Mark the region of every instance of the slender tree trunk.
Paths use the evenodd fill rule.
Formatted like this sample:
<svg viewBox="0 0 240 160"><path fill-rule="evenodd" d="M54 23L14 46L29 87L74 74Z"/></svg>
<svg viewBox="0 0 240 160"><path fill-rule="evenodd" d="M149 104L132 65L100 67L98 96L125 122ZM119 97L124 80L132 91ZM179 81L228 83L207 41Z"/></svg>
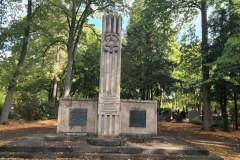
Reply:
<svg viewBox="0 0 240 160"><path fill-rule="evenodd" d="M58 84L57 85L57 80L59 72L59 65L60 59L60 55L59 51L60 53L60 48L58 44L57 48L56 57L56 67L57 65L56 70L56 75L55 75L53 84L52 97L51 99L52 105L53 103L56 107L57 92Z"/></svg>
<svg viewBox="0 0 240 160"><path fill-rule="evenodd" d="M202 74L203 82L202 86L203 92L203 130L209 131L213 130L212 125L212 121L211 117L212 117L211 111L210 98L210 86L209 82L207 82L209 79L209 66L207 66L208 60L208 35L207 16L207 4L206 0L201 0L201 10L202 28L202 42L201 46L202 62Z"/></svg>
<svg viewBox="0 0 240 160"><path fill-rule="evenodd" d="M66 76L64 84L63 97L68 97L70 94L71 87L72 71L73 61L73 57L72 53L70 53L68 54L68 58L67 69Z"/></svg>
<svg viewBox="0 0 240 160"><path fill-rule="evenodd" d="M160 88L159 102L159 112L162 106L163 92L164 91Z"/></svg>
<svg viewBox="0 0 240 160"><path fill-rule="evenodd" d="M223 124L223 131L229 131L228 115L227 112L227 96L226 83L227 82L223 81L221 87L222 85L221 90L220 103L222 116Z"/></svg>
<svg viewBox="0 0 240 160"><path fill-rule="evenodd" d="M75 33L76 18L76 0L72 0L72 9L71 13L72 13L71 19L71 23L69 27L69 34L67 46L68 59L67 64L67 68L65 80L64 84L63 97L68 97L70 94L71 87L72 71L74 55L73 54L74 43L74 39L76 32Z"/></svg>
<svg viewBox="0 0 240 160"><path fill-rule="evenodd" d="M11 108L11 104L14 92L16 88L19 76L21 75L21 70L23 66L24 62L27 52L28 43L29 38L30 30L32 14L32 1L30 0L28 0L27 18L27 25L24 30L24 36L23 41L22 48L19 59L17 67L14 72L11 80L10 81L8 88L7 95L5 99L5 100L2 112L1 117L0 123L4 124L8 123L8 119Z"/></svg>
<svg viewBox="0 0 240 160"><path fill-rule="evenodd" d="M235 107L234 114L235 126L235 130L238 130L238 113L237 100L237 94L235 90L234 93L234 109Z"/></svg>
<svg viewBox="0 0 240 160"><path fill-rule="evenodd" d="M67 46L68 58L67 66L67 70L64 84L63 97L68 97L70 96L71 86L72 75L73 69L72 69L77 48L78 44L80 40L80 34L81 36L83 26L89 13L87 13L92 3L92 1L89 1L86 6L79 19L77 19L77 11L76 13L77 4L76 0L72 0L72 11L71 22L69 30L69 34Z"/></svg>

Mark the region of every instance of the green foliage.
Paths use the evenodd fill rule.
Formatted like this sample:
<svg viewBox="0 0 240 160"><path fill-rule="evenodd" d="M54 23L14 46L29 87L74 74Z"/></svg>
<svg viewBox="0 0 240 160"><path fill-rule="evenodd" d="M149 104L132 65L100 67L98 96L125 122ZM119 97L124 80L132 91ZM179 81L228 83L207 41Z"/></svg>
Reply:
<svg viewBox="0 0 240 160"><path fill-rule="evenodd" d="M56 116L55 111L56 111L54 106L50 103L46 102L41 102L41 100L35 95L30 92L20 92L14 99L12 107L11 116L12 117L16 119L24 119L29 121L36 120L44 120L57 117Z"/></svg>
<svg viewBox="0 0 240 160"><path fill-rule="evenodd" d="M210 27L213 39L213 42L210 48L211 54L211 58L213 62L211 64L213 67L211 80L212 80L213 87L211 97L212 95L212 100L216 102L220 106L221 112L223 123L222 127L224 131L229 131L229 124L228 120L229 110L231 108L232 94L238 90L240 85L239 82L240 78L239 77L240 62L239 59L240 47L239 49L240 43L239 39L240 31L240 13L238 13L239 7L235 7L240 3L236 1L230 1L226 2L213 12L210 21Z"/></svg>
<svg viewBox="0 0 240 160"><path fill-rule="evenodd" d="M127 32L123 40L122 55L121 98L159 99L163 95L164 106L183 108L189 105L198 105L202 103L201 87L202 83L201 58L201 41L196 37L194 27L191 23L199 11L195 5L200 5L200 0L171 1L167 0L135 0L130 13L130 20ZM71 9L73 5L72 1L44 0L35 2L32 6L35 10L32 22L31 36L28 48L28 52L25 63L21 70L21 75L18 82L13 108L13 115L18 118L33 119L43 119L50 118L54 109L49 102L55 79L58 85L58 97L63 87L63 83L66 73L67 55L69 44L69 28L74 17ZM210 69L211 95L214 107L221 109L220 104L224 92L227 97L227 110L232 107L232 92L236 90L239 94L240 70L240 21L239 0L226 1L222 0L216 1L207 1L213 10L209 21L210 31L210 38L209 55L207 65ZM127 7L122 0L115 1L111 0L104 1L103 0L91 1L91 6L80 21L84 21L83 28L75 26L73 28L81 32L79 41L73 61L71 96L87 98L94 98L98 97L99 74L100 34L98 30L87 22L89 17L94 15L96 10L114 14L119 11L126 11ZM9 26L1 24L0 41L0 109L4 99L6 90L12 74L16 68L18 56L20 52L25 21L23 17L16 19L16 12L6 14L8 10L4 9L0 14L3 20ZM12 11L24 10L20 6L21 1L15 4L11 1L5 0L2 5ZM80 7L75 18L80 18L89 1L76 1L76 8L82 2L82 7ZM176 39L179 31L185 28L186 33L181 34L181 39ZM59 60L57 63L56 56L59 50ZM11 51L11 55L6 56L7 51ZM226 91L222 90L226 84ZM73 37L76 41L77 36Z"/></svg>
<svg viewBox="0 0 240 160"><path fill-rule="evenodd" d="M34 119L39 120L44 120L56 118L57 113L56 115L57 108L51 103L49 102L44 102L40 104L37 108L36 114L34 118Z"/></svg>
<svg viewBox="0 0 240 160"><path fill-rule="evenodd" d="M77 51L76 58L73 68L73 79L72 84L71 95L76 96L74 97L91 98L97 98L98 96L99 79L100 73L99 69L100 67L100 53L101 49L100 38L99 40L100 35L99 30L94 27L95 28L89 28L88 26L84 28L83 33L84 33L81 39L81 44L78 49Z"/></svg>
<svg viewBox="0 0 240 160"><path fill-rule="evenodd" d="M12 116L18 119L25 119L29 121L34 120L34 118L36 114L36 109L39 105L39 102L37 98L32 96L28 93L24 93L19 96L20 97L15 98L12 107Z"/></svg>
<svg viewBox="0 0 240 160"><path fill-rule="evenodd" d="M154 97L158 97L160 93L160 88L163 88L166 92L170 93L170 88L173 86L174 80L171 76L171 72L173 64L169 57L174 51L171 44L174 43L173 33L167 31L166 27L169 26L170 29L171 23L163 21L160 23L155 23L158 17L149 17L150 10L148 6L147 7L145 3L145 7L140 16L138 12L133 11L131 16L134 18L131 23L127 31L126 43L123 47L122 52L122 75L121 88L122 86L121 95L124 98L129 98L154 99ZM162 28L163 23L168 26ZM160 14L160 16L166 16L161 14Z"/></svg>

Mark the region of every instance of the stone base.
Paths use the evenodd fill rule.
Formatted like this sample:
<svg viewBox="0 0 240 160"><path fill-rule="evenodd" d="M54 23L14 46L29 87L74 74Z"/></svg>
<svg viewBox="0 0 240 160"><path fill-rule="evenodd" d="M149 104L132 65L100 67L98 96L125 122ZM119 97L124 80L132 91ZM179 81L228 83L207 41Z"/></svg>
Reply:
<svg viewBox="0 0 240 160"><path fill-rule="evenodd" d="M118 137L120 138L113 138L109 137L111 138L103 137L90 137L92 138L88 138L86 139L87 143L92 144L90 145L105 146L120 146L124 145L125 141L125 139Z"/></svg>
<svg viewBox="0 0 240 160"><path fill-rule="evenodd" d="M120 100L120 114L116 116L110 114L106 114L105 117L100 118L101 122L99 121L98 116L98 101L90 99L60 99L59 105L58 118L57 133L82 134L93 134L106 135L110 136L115 135L115 136L128 134L135 135L157 135L157 101L128 100ZM109 122L109 125L103 125L102 121L103 122ZM102 132L98 132L98 128L102 128Z"/></svg>
<svg viewBox="0 0 240 160"><path fill-rule="evenodd" d="M38 159L42 158L46 159L51 158L72 158L95 159L93 158L102 159L150 159L191 160L196 159L219 160L223 159L214 155L213 155L206 150L188 142L180 140L175 138L157 137L126 137L126 144L119 146L99 146L93 145L86 143L86 136L77 136L55 135L34 135L34 136L23 138L10 143L0 147L0 158L33 158ZM107 142L105 138L102 142L106 142L109 144L115 141L108 141ZM98 139L87 139L92 141L99 142ZM116 141L120 140L115 138Z"/></svg>

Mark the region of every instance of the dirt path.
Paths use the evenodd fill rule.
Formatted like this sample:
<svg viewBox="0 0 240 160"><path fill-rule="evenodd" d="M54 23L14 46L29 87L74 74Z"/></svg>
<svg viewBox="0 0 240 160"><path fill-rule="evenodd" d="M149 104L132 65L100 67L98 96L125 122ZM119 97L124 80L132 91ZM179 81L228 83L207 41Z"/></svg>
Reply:
<svg viewBox="0 0 240 160"><path fill-rule="evenodd" d="M201 126L185 123L160 122L158 122L158 135L160 136L173 137L178 138L194 143L203 147L207 149L215 154L220 156L227 160L240 160L240 131L228 132L222 132L218 130L215 132L205 132L201 131ZM17 121L13 121L8 125L0 125L0 146L14 140L14 139L34 134L52 134L56 133L56 120L50 120L46 121L37 121L31 122Z"/></svg>
<svg viewBox="0 0 240 160"><path fill-rule="evenodd" d="M32 122L18 121L13 121L8 125L0 125L0 146L14 140L15 139L26 136L36 134L45 134L50 133L48 134L55 133L56 133L56 120L49 120L45 121L36 121Z"/></svg>
<svg viewBox="0 0 240 160"><path fill-rule="evenodd" d="M227 160L240 160L240 131L225 132L215 129L217 131L213 132L207 132L201 131L201 126L187 123L182 123L162 122L158 122L158 135L169 137L175 137L194 143L203 147L217 155L221 156L222 157Z"/></svg>

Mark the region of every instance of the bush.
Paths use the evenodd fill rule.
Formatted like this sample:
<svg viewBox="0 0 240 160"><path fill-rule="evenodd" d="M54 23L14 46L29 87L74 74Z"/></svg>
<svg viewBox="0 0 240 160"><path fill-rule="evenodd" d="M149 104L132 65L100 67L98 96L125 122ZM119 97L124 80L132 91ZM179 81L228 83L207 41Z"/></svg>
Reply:
<svg viewBox="0 0 240 160"><path fill-rule="evenodd" d="M45 102L41 104L40 104L38 108L37 107L37 112L35 116L35 119L41 120L45 120L49 119L56 118L56 110L55 106L51 103L49 102Z"/></svg>
<svg viewBox="0 0 240 160"><path fill-rule="evenodd" d="M28 93L24 93L26 92L22 93L14 99L13 104L12 113L11 117L17 119L24 119L30 121L36 119L34 118L36 114L37 108L39 106L39 102L37 98Z"/></svg>
<svg viewBox="0 0 240 160"><path fill-rule="evenodd" d="M10 115L11 118L18 119L24 119L28 121L37 120L44 120L57 117L55 115L55 108L52 104L47 102L41 103L37 97L29 93L24 93L26 92L22 93L18 96L18 97L14 99L12 111Z"/></svg>

